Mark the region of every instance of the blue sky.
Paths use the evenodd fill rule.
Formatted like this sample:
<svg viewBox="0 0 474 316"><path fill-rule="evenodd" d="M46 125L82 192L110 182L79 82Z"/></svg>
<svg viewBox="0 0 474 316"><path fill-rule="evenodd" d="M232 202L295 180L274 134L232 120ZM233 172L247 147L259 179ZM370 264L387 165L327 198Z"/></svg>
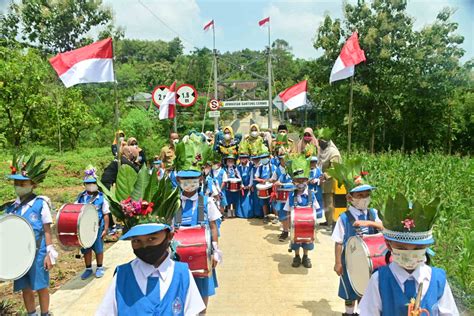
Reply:
<svg viewBox="0 0 474 316"><path fill-rule="evenodd" d="M205 33L202 29L203 25L213 18L216 24L216 48L222 52L240 50L244 48L263 49L267 42L267 30L258 26L258 21L270 15L272 39L281 38L289 42L295 56L308 59L317 58L321 53L312 48L312 41L325 13L329 13L332 17L342 18L342 0L300 0L273 1L269 0L167 0L102 0L105 4L113 9L115 16L115 23L125 28L126 37L151 40L156 39L170 40L178 34L183 40L186 50L206 46L212 48L212 32ZM433 22L438 12L444 7L448 6L458 9L452 19L459 24L458 32L466 38L462 46L466 51L463 61L474 57L474 0L409 0L408 13L415 18L415 28L420 28ZM5 8L9 0L0 0L0 10Z"/></svg>

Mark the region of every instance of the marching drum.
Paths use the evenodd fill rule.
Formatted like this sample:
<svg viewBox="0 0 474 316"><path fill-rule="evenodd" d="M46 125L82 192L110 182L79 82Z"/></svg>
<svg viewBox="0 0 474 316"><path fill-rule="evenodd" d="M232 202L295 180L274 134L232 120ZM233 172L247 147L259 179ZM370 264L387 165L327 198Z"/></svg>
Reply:
<svg viewBox="0 0 474 316"><path fill-rule="evenodd" d="M188 264L190 270L195 277L209 277L212 273L212 251L211 234L209 226L195 226L187 227L181 226L175 231L174 238L178 243L176 251L180 258L180 261L185 262Z"/></svg>
<svg viewBox="0 0 474 316"><path fill-rule="evenodd" d="M362 296L366 290L370 278L373 272L380 267L386 265L385 256L388 250L383 236L380 232L379 234L356 236L350 237L347 242L345 248L345 259L348 278L356 294Z"/></svg>
<svg viewBox="0 0 474 316"><path fill-rule="evenodd" d="M291 239L293 243L310 243L315 240L316 218L316 214L312 207L294 207L291 212L290 219L290 233Z"/></svg>
<svg viewBox="0 0 474 316"><path fill-rule="evenodd" d="M95 206L91 204L64 204L60 209L57 214L56 222L58 239L63 246L73 246L85 248L89 248L93 245L97 238L99 227L99 221L98 212Z"/></svg>
<svg viewBox="0 0 474 316"><path fill-rule="evenodd" d="M282 185L278 187L276 191L276 200L277 202L286 203L287 200L291 192L294 191L295 188L293 184L291 183L288 183L284 184L280 184Z"/></svg>
<svg viewBox="0 0 474 316"><path fill-rule="evenodd" d="M17 215L10 214L1 216L0 217L0 280L5 281L16 280L20 278L28 272L34 262L36 251L36 243L35 234L33 229L28 221L22 217Z"/></svg>
<svg viewBox="0 0 474 316"><path fill-rule="evenodd" d="M241 179L235 178L229 178L227 182L227 187L228 191L233 192L239 192L241 189Z"/></svg>
<svg viewBox="0 0 474 316"><path fill-rule="evenodd" d="M270 183L268 183L262 184L261 183L256 185L257 192L258 198L263 199L269 199L271 195L272 191L272 186L274 186Z"/></svg>

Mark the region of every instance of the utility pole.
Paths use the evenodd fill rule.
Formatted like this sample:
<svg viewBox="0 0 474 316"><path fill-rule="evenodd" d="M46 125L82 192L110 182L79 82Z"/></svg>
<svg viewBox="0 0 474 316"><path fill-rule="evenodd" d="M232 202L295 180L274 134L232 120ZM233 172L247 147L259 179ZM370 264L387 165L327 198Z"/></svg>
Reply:
<svg viewBox="0 0 474 316"><path fill-rule="evenodd" d="M213 68L214 74L214 99L218 101L218 82L217 63L217 51L215 45L215 28L213 23L212 27L213 33L213 55L214 63L213 61L214 70ZM214 117L214 131L217 132L219 126L218 117Z"/></svg>
<svg viewBox="0 0 474 316"><path fill-rule="evenodd" d="M269 106L268 111L268 128L272 130L272 104L273 100L272 95L272 84L271 86L272 79L271 72L272 74L271 57L271 47L270 26L270 20L268 23L268 95Z"/></svg>

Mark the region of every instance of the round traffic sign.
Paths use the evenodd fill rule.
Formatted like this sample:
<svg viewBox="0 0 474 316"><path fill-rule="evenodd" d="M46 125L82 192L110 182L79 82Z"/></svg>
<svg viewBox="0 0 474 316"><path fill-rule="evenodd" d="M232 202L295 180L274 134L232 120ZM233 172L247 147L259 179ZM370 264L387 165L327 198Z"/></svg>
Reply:
<svg viewBox="0 0 474 316"><path fill-rule="evenodd" d="M184 107L188 107L193 105L196 103L197 99L198 96L197 91L192 85L188 84L183 84L177 88L176 93L176 102L180 105Z"/></svg>
<svg viewBox="0 0 474 316"><path fill-rule="evenodd" d="M169 87L168 87L164 85L159 85L153 90L152 95L152 99L155 105L159 108L162 102L169 91Z"/></svg>
<svg viewBox="0 0 474 316"><path fill-rule="evenodd" d="M220 105L218 100L214 99L211 99L209 103L209 107L211 111L215 111L219 109L219 105Z"/></svg>

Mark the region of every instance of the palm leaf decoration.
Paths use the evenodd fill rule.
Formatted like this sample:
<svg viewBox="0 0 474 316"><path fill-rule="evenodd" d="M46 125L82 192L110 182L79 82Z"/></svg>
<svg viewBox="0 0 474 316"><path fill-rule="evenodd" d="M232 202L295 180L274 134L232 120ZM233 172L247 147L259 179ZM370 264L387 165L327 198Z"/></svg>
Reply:
<svg viewBox="0 0 474 316"><path fill-rule="evenodd" d="M306 158L304 154L298 154L295 153L287 155L286 159L286 163L285 165L287 172L291 177L296 178L309 178L310 168L310 160Z"/></svg>
<svg viewBox="0 0 474 316"><path fill-rule="evenodd" d="M343 184L347 190L351 190L358 185L363 184L363 180L367 181L367 173L362 170L362 158L358 157L356 158L348 159L343 163L334 163L333 167L327 170L328 175L336 179L340 188Z"/></svg>
<svg viewBox="0 0 474 316"><path fill-rule="evenodd" d="M212 149L207 142L203 141L202 137L195 134L191 134L187 139L182 141L177 144L175 152L176 156L174 164L176 170L196 170L200 171L202 166L208 161L212 154Z"/></svg>
<svg viewBox="0 0 474 316"><path fill-rule="evenodd" d="M14 154L12 159L12 163L10 167L12 172L11 173L12 175L17 173L29 178L35 183L38 184L42 182L45 178L47 173L52 165L45 166L46 159L42 159L36 164L37 157L37 153L32 153L30 157L27 160L23 154L18 159L16 154Z"/></svg>

